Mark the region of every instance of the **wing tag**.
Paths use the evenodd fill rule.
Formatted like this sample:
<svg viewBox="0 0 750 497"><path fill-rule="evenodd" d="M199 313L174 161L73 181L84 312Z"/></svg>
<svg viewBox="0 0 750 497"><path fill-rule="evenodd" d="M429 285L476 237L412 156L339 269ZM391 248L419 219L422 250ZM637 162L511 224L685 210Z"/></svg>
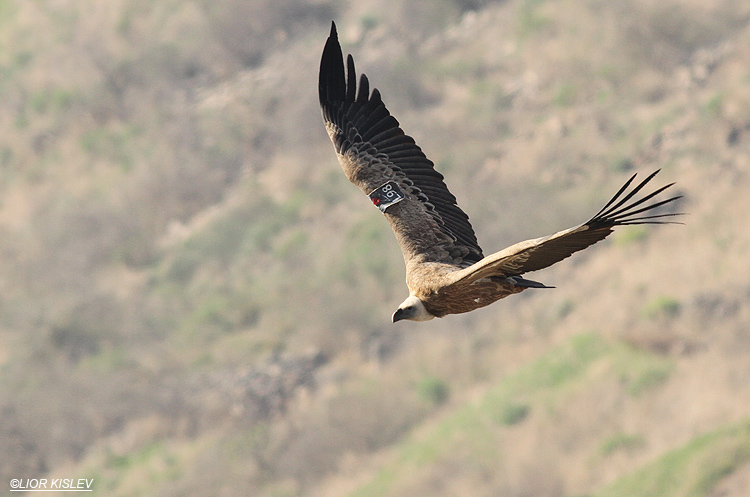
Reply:
<svg viewBox="0 0 750 497"><path fill-rule="evenodd" d="M385 212L388 207L405 199L406 197L396 182L392 181L389 181L369 194L369 196L373 204L381 210L381 212Z"/></svg>

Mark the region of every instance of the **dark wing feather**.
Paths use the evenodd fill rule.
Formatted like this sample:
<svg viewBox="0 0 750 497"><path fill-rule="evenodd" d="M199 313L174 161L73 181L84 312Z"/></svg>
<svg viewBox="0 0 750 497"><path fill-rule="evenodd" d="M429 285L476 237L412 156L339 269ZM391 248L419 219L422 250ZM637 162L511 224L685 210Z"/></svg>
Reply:
<svg viewBox="0 0 750 497"><path fill-rule="evenodd" d="M355 155L376 158L378 167L383 164L403 177L402 183L411 188L410 195L422 203L427 213L443 234L456 241L456 245L460 245L463 253L462 260L471 263L481 260L483 256L468 217L457 205L456 200L443 181L444 177L434 169L434 165L425 155L412 138L404 133L398 122L387 110L377 89L370 90L368 78L362 73L357 89L353 58L348 55L346 71L334 23L321 59L319 82L319 98L324 118L329 128L337 130L331 136L338 155L343 156L352 151Z"/></svg>
<svg viewBox="0 0 750 497"><path fill-rule="evenodd" d="M657 170L628 192L628 189L636 177L635 173L601 210L587 222L579 226L562 231L546 237L521 242L488 257L476 264L461 271L456 276L456 281L471 282L488 276L516 276L550 266L589 246L594 244L608 236L616 226L642 224L677 224L666 219L682 213L643 214L681 198L681 196L675 196L642 206L654 197L673 185L674 183L661 187L637 200L632 200L659 171Z"/></svg>

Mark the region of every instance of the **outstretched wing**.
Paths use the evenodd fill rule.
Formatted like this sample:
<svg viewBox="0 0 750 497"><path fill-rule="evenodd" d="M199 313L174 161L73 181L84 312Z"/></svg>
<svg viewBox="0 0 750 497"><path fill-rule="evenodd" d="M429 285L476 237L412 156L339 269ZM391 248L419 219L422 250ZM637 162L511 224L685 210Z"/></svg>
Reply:
<svg viewBox="0 0 750 497"><path fill-rule="evenodd" d="M637 200L631 200L660 171L657 170L628 192L629 188L636 176L632 176L609 202L592 218L584 224L544 237L521 242L489 256L481 261L456 273L455 282L468 283L491 276L510 277L548 267L605 238L612 232L614 227L622 225L651 224L675 224L665 218L681 215L677 213L669 213L644 215L652 210L681 198L676 196L644 205L648 201L674 184L668 184Z"/></svg>
<svg viewBox="0 0 750 497"><path fill-rule="evenodd" d="M377 89L370 91L367 77L362 73L357 90L355 69L352 57L348 55L346 73L342 53L334 23L325 46L321 61L319 79L319 98L327 130L336 150L340 164L349 179L371 198L374 204L380 207L391 224L406 260L445 262L466 266L482 259L483 255L467 215L457 206L455 198L444 183L443 177L412 139L402 131L397 120L388 112Z"/></svg>

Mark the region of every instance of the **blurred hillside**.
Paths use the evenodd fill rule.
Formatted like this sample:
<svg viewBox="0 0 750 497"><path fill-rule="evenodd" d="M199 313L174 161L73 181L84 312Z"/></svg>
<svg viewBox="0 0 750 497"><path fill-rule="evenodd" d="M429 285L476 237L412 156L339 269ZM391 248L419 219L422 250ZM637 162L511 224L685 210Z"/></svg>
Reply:
<svg viewBox="0 0 750 497"><path fill-rule="evenodd" d="M463 0L363 2L316 0L51 0L0 2L0 460L0 486L15 478L95 478L95 496L272 496L745 497L750 484L750 232L750 3L725 0ZM343 176L323 127L316 95L318 62L332 18L337 21L343 44L401 122L435 163L471 220L486 253L583 222L633 173L663 168L659 180L678 183L685 226L635 227L532 277L558 288L510 297L488 308L423 324L390 322L390 315L406 295L402 258L387 223Z"/></svg>

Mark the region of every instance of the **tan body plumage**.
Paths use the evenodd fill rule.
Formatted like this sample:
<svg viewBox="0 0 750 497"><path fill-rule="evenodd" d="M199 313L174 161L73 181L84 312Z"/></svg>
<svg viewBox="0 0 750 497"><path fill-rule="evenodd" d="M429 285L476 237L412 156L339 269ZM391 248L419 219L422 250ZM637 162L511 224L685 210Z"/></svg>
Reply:
<svg viewBox="0 0 750 497"><path fill-rule="evenodd" d="M519 243L487 257L483 256L467 215L457 206L456 200L443 181L443 177L412 139L404 133L384 105L376 88L370 94L368 78L362 74L358 86L352 57L348 56L346 70L335 27L333 23L321 60L319 82L319 97L326 127L345 175L380 208L391 225L404 257L406 268L406 280L410 295L393 315L394 322L402 319L425 320L450 314L468 312L529 288L546 288L542 284L522 278L522 274L549 266L605 238L615 226L631 224L665 224L663 218L674 214L641 215L680 197L675 197L642 206L646 202L670 186L666 185L637 200L631 200L657 173L652 174L628 191L635 174L599 213L584 224L544 237Z"/></svg>

